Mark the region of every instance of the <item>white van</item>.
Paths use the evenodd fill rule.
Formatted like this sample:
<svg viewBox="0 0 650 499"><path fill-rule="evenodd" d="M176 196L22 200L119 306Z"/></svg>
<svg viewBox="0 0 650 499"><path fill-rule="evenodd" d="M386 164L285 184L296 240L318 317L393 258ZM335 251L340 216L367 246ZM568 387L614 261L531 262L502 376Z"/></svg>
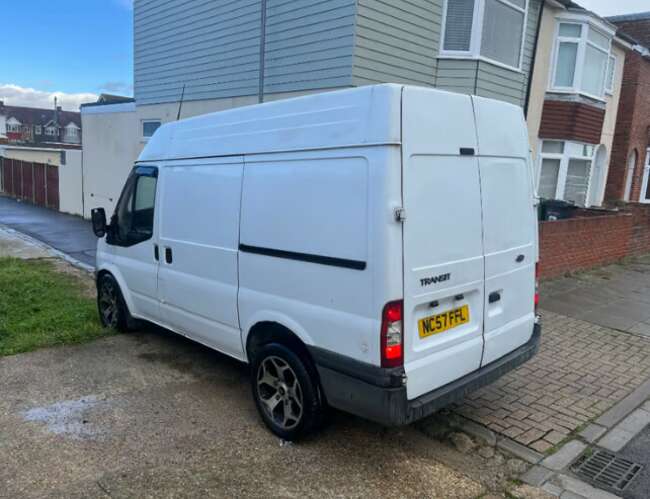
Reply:
<svg viewBox="0 0 650 499"><path fill-rule="evenodd" d="M126 329L136 318L151 321L251 365L253 396L265 424L281 438L294 439L314 428L327 405L388 425L404 425L433 412L522 364L535 354L541 336L536 317L537 226L527 133L521 109L506 103L430 89L390 84L326 93L220 112L164 125L152 136L130 175L108 227L102 208L92 214L99 241L97 255L98 306L104 325Z"/></svg>

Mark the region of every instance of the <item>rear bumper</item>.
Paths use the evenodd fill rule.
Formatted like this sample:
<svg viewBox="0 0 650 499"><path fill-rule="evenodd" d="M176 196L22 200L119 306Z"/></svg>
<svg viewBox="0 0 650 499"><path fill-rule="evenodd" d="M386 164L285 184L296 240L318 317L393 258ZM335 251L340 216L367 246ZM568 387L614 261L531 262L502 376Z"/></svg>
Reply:
<svg viewBox="0 0 650 499"><path fill-rule="evenodd" d="M531 339L525 344L501 358L449 384L409 401L403 383L404 372L402 368L394 369L385 369L351 360L317 348L310 348L320 377L321 385L328 403L333 407L388 426L396 426L408 424L431 414L476 390L495 381L500 377L531 359L538 351L541 334L541 326L536 323Z"/></svg>

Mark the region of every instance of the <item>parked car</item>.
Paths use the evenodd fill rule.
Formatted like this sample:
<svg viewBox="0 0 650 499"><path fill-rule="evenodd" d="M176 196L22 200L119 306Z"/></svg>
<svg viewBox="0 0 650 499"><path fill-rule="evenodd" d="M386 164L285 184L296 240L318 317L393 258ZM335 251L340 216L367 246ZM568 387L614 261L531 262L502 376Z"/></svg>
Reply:
<svg viewBox="0 0 650 499"><path fill-rule="evenodd" d="M103 209L93 211L93 224L99 239L97 255L98 306L103 325L126 329L137 318L156 323L250 365L253 396L262 418L273 433L285 439L296 439L318 426L327 405L388 425L403 425L421 418L497 378L531 358L539 345L540 329L536 316L537 224L526 128L520 108L497 101L411 86L381 85L315 95L220 112L164 125L150 139L128 179L108 227Z"/></svg>

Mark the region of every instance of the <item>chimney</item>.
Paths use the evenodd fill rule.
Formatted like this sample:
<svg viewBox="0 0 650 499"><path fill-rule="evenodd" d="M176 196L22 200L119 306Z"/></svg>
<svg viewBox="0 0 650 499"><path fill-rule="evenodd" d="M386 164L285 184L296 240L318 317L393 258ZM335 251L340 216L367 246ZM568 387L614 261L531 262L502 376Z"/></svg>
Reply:
<svg viewBox="0 0 650 499"><path fill-rule="evenodd" d="M56 104L58 104L58 100L56 96L54 98L54 120L55 124L58 124L58 112L60 111L60 107Z"/></svg>

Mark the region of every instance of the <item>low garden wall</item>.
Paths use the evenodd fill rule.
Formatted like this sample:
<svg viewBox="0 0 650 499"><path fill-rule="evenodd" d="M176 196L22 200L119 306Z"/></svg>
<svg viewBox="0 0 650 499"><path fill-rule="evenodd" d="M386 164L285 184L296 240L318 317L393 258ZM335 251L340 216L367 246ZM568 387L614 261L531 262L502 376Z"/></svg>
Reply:
<svg viewBox="0 0 650 499"><path fill-rule="evenodd" d="M623 211L612 213L597 211L580 210L575 218L563 220L540 222L540 278L553 278L572 272L589 269L616 262L626 257L650 253L650 205L630 204Z"/></svg>

